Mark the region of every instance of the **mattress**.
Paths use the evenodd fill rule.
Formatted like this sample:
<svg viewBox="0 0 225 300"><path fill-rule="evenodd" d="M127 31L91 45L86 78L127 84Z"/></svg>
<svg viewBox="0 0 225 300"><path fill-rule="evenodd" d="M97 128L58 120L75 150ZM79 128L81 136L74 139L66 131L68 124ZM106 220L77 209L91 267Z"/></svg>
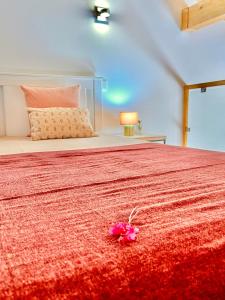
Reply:
<svg viewBox="0 0 225 300"><path fill-rule="evenodd" d="M225 154L149 143L137 145L80 150L30 153L0 156L0 197L1 219L0 234L1 238L0 257L0 299L127 299L131 300L138 299L224 299L225 289ZM127 222L130 212L137 206L140 210L132 224L140 229L137 240L124 244L108 234L109 227L118 222Z"/></svg>
<svg viewBox="0 0 225 300"><path fill-rule="evenodd" d="M81 138L61 139L49 140L33 141L27 137L0 137L0 155L8 154L12 154L32 152L36 152L59 151L68 150L83 149L104 147L117 146L137 144L144 143L136 139L132 139L121 136L113 136L101 135L97 137L85 138Z"/></svg>

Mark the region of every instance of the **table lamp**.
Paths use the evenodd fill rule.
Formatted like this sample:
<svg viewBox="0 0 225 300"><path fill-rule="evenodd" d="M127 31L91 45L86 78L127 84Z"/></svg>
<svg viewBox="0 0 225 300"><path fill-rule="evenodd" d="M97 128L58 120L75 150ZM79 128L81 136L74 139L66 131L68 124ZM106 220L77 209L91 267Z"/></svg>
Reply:
<svg viewBox="0 0 225 300"><path fill-rule="evenodd" d="M134 127L138 122L138 113L136 112L121 112L120 115L120 125L123 125L124 127L124 136L133 136L134 134Z"/></svg>

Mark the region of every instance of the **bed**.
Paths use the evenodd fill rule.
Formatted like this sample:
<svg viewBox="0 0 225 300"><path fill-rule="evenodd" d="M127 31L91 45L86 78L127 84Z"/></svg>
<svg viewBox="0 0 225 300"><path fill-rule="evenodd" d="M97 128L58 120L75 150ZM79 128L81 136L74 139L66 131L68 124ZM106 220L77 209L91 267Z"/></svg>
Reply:
<svg viewBox="0 0 225 300"><path fill-rule="evenodd" d="M0 235L1 239L0 254L0 299L151 299L224 299L225 288L225 154L221 153L149 143L138 144L138 142L122 138L100 137L79 140L49 141L31 142L28 138L18 137L1 137L0 142L0 211L1 217ZM115 238L109 235L109 227L118 222L127 222L131 211L136 207L140 210L132 224L140 229L135 242L121 243Z"/></svg>
<svg viewBox="0 0 225 300"><path fill-rule="evenodd" d="M225 291L225 157L224 153L216 153L155 144L136 145L80 150L44 152L0 156L1 253L0 299L224 299ZM109 227L119 221L126 222L131 211L135 206L141 209L133 223L141 229L137 241L127 244L121 244L108 234Z"/></svg>

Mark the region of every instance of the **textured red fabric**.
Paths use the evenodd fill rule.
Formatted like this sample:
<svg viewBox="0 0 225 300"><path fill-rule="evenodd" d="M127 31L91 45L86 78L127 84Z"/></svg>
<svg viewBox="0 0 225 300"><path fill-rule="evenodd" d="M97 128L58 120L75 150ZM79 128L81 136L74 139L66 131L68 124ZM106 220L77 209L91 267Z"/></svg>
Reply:
<svg viewBox="0 0 225 300"><path fill-rule="evenodd" d="M7 299L205 299L225 299L225 154L153 144L88 150L0 156L0 165L1 245L0 252L0 299ZM131 211L136 206L142 209L133 224L141 229L137 241L127 245L121 245L108 235L108 229L114 222L126 221Z"/></svg>

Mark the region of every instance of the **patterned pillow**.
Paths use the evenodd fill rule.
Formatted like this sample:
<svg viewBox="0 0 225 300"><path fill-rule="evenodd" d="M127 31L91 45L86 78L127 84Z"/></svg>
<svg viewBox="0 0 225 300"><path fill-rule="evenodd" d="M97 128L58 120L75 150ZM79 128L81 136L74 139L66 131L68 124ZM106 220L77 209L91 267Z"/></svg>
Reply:
<svg viewBox="0 0 225 300"><path fill-rule="evenodd" d="M77 108L28 108L29 117L31 128L31 136L32 140L60 139L67 138L72 138L91 137L96 136L89 119L89 113L87 109Z"/></svg>

